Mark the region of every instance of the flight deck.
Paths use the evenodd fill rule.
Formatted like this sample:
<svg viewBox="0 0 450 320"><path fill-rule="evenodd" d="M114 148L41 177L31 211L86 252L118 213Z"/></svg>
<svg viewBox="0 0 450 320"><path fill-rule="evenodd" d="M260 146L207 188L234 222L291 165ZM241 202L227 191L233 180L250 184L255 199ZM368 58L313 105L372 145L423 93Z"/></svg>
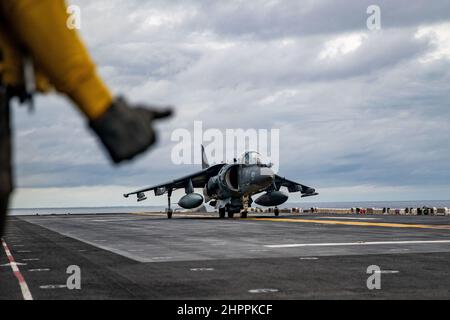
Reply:
<svg viewBox="0 0 450 320"><path fill-rule="evenodd" d="M250 214L248 219L219 219L215 214L177 213L169 220L164 213L141 213L130 214L62 215L10 217L0 253L0 299L272 299L450 299L450 216L413 216L310 214L286 214L276 217L265 214ZM79 266L81 289L67 288L68 266ZM380 267L381 289L368 289L367 282L371 274L367 271L369 266Z"/></svg>

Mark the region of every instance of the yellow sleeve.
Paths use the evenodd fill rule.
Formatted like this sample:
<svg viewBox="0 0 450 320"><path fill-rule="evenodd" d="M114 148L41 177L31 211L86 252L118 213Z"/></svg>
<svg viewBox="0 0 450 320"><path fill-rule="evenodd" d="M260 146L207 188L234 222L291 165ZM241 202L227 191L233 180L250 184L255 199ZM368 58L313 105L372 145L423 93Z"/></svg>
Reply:
<svg viewBox="0 0 450 320"><path fill-rule="evenodd" d="M1 0L1 6L7 20L8 27L12 29L14 35L18 40L30 53L39 70L43 72L57 90L68 95L90 119L94 119L103 114L112 102L112 95L97 73L94 65L76 30L70 29L66 25L68 17L66 3L62 0Z"/></svg>

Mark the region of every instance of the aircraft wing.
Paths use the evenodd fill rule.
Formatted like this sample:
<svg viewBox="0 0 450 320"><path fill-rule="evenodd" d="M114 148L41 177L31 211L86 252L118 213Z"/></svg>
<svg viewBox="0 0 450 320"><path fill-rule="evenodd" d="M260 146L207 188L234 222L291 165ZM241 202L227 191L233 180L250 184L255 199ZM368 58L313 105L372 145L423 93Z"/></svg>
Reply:
<svg viewBox="0 0 450 320"><path fill-rule="evenodd" d="M137 195L138 199L144 197L143 193L150 191L154 191L156 196L162 195L170 190L174 191L173 190L187 187L191 180L193 188L203 188L208 181L211 177L217 175L220 170L225 164L218 164L186 176L164 183L145 188L125 194L124 193L124 197L127 197L131 195Z"/></svg>
<svg viewBox="0 0 450 320"><path fill-rule="evenodd" d="M304 197L314 196L319 195L317 194L315 189L299 183L286 179L286 178L275 175L275 184L279 187L283 186L287 188L289 192L301 192L303 198Z"/></svg>

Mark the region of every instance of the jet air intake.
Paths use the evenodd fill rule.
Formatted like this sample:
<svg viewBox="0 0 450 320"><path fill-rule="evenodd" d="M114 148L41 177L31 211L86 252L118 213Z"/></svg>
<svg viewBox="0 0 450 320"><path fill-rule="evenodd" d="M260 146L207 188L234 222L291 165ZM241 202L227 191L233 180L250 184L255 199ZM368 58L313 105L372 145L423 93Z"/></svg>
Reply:
<svg viewBox="0 0 450 320"><path fill-rule="evenodd" d="M224 177L225 182L228 188L232 191L238 191L239 189L239 166L237 165L231 165L227 170Z"/></svg>

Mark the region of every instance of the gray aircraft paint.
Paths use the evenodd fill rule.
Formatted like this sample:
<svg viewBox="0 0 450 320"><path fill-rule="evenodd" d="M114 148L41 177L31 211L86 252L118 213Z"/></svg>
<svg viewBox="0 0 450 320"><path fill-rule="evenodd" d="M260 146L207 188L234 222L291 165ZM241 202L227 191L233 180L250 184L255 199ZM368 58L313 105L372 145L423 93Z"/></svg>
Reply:
<svg viewBox="0 0 450 320"><path fill-rule="evenodd" d="M257 152L245 152L240 163L209 165L202 145L202 170L178 179L165 183L129 193L123 196L136 195L139 202L146 199L145 192L154 191L156 196L168 194L168 211L172 212L170 208L170 198L174 190L184 188L186 195L179 200L178 204L185 209L192 209L199 206L204 202L208 203L221 211L225 210L232 214L241 211L245 206L245 200L249 208L253 202L252 196L265 191L266 193L254 201L265 206L277 206L287 201L288 196L280 191L280 187L286 187L289 192L301 192L302 197L306 197L318 195L313 188L286 179L277 175L271 170L271 166L261 162ZM194 192L194 188L202 188L203 195Z"/></svg>

